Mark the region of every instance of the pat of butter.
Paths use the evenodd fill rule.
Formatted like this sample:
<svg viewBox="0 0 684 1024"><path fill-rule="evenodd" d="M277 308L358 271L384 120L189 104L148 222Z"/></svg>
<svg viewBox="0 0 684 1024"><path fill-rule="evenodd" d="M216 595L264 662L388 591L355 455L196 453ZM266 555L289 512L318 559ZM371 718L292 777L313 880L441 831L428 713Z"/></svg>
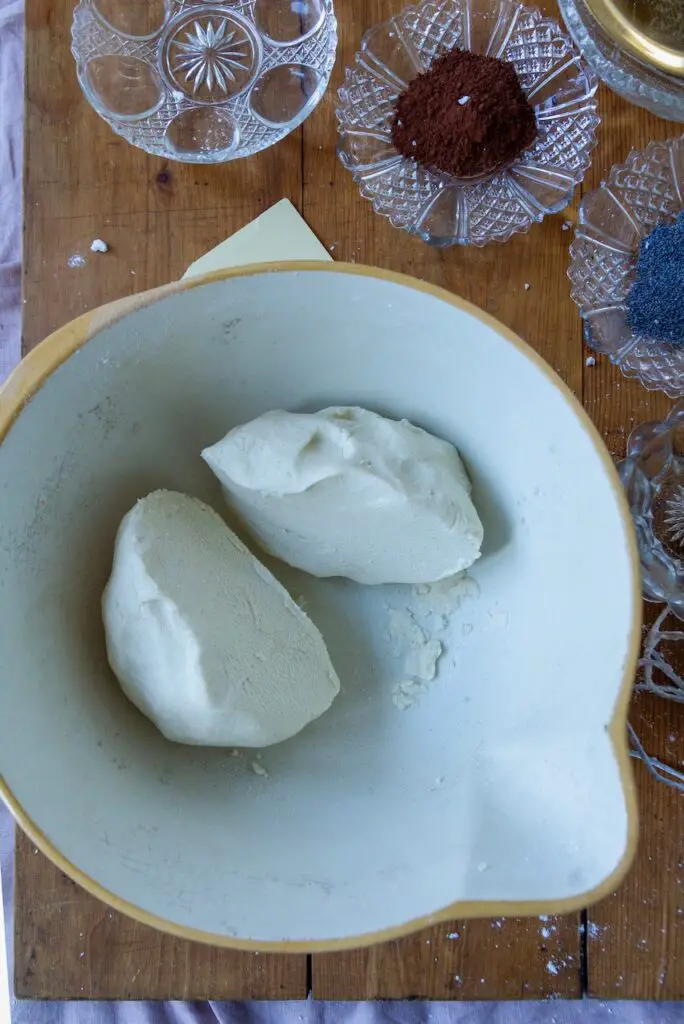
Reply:
<svg viewBox="0 0 684 1024"><path fill-rule="evenodd" d="M252 263L297 260L332 261L330 254L319 241L289 200L284 198L236 233L192 263L183 276L187 278L215 271Z"/></svg>

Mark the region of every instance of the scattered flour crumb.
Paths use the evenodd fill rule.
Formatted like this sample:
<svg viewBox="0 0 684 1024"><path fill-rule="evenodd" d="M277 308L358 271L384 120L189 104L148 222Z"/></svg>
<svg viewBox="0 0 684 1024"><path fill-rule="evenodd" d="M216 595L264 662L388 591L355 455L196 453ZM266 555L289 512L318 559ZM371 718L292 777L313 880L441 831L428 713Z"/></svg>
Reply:
<svg viewBox="0 0 684 1024"><path fill-rule="evenodd" d="M406 680L396 685L393 689L393 702L398 709L402 711L406 710L414 705L416 701L426 689L424 685L415 680Z"/></svg>
<svg viewBox="0 0 684 1024"><path fill-rule="evenodd" d="M529 291L531 287L531 284L527 282L524 285L524 289L525 291Z"/></svg>
<svg viewBox="0 0 684 1024"><path fill-rule="evenodd" d="M595 940L599 938L601 933L601 929L597 923L592 921L588 925L588 935L591 940Z"/></svg>
<svg viewBox="0 0 684 1024"><path fill-rule="evenodd" d="M565 220L562 225L562 231L566 231L570 230L573 225L572 226L572 221L569 220Z"/></svg>
<svg viewBox="0 0 684 1024"><path fill-rule="evenodd" d="M595 357L591 356L590 356L586 358L585 364L587 367L591 367L596 365L596 361Z"/></svg>
<svg viewBox="0 0 684 1024"><path fill-rule="evenodd" d="M413 588L414 595L423 599L418 602L418 608L423 614L440 613L449 616L460 607L464 599L478 597L480 590L476 580L468 575L466 571L430 585L420 585Z"/></svg>
<svg viewBox="0 0 684 1024"><path fill-rule="evenodd" d="M546 971L550 974L554 976L558 975L559 971L559 967L557 963L552 960L549 960L546 965Z"/></svg>
<svg viewBox="0 0 684 1024"><path fill-rule="evenodd" d="M250 766L253 772L258 776L267 778L269 774L262 764L255 760L251 762Z"/></svg>
<svg viewBox="0 0 684 1024"><path fill-rule="evenodd" d="M70 268L77 268L82 267L86 265L86 260L84 256L80 253L75 253L69 257L67 261L67 266Z"/></svg>
<svg viewBox="0 0 684 1024"><path fill-rule="evenodd" d="M447 938L452 940L456 940L460 939L460 933L458 932L450 932L452 933L448 933Z"/></svg>
<svg viewBox="0 0 684 1024"><path fill-rule="evenodd" d="M404 669L406 674L421 680L430 681L434 679L437 673L437 664L443 652L443 644L438 640L426 640L421 646L412 648L408 653L405 660Z"/></svg>
<svg viewBox="0 0 684 1024"><path fill-rule="evenodd" d="M99 238L95 238L91 244L90 248L92 252L97 253L105 253L109 251L109 245L103 240Z"/></svg>
<svg viewBox="0 0 684 1024"><path fill-rule="evenodd" d="M417 622L409 609L390 609L388 630L387 635L395 646L401 646L403 641L408 641L409 645L417 648L426 643L428 638L425 632Z"/></svg>
<svg viewBox="0 0 684 1024"><path fill-rule="evenodd" d="M403 711L411 707L427 688L423 683L429 683L437 677L439 660L444 655L444 644L432 634L446 631L451 623L451 617L465 599L479 597L480 590L476 581L463 572L436 583L415 585L410 589L416 600L410 607L398 608L387 602L388 620L384 636L388 640L395 655L404 657L403 672L405 679L392 688L392 701L398 709ZM469 633L473 628L471 624L463 633Z"/></svg>
<svg viewBox="0 0 684 1024"><path fill-rule="evenodd" d="M546 927L541 927L540 932L542 938L546 939L550 938L552 934L552 930Z"/></svg>

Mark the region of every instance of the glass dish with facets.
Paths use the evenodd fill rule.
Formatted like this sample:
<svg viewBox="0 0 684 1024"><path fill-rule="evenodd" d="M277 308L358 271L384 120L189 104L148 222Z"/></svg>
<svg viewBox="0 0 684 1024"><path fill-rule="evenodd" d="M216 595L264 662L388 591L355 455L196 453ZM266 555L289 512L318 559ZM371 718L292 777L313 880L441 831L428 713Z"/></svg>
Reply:
<svg viewBox="0 0 684 1024"><path fill-rule="evenodd" d="M192 163L223 162L254 154L282 140L310 114L325 92L334 62L337 38L332 0L234 0L212 3L172 0L82 0L73 13L72 50L77 66L78 79L87 100L112 129L131 143L155 155Z"/></svg>
<svg viewBox="0 0 684 1024"><path fill-rule="evenodd" d="M684 620L684 402L679 401L664 420L644 423L634 430L629 439L626 457L618 466L634 521L640 555L644 598L650 601L667 604L680 619Z"/></svg>
<svg viewBox="0 0 684 1024"><path fill-rule="evenodd" d="M425 0L368 31L339 92L337 115L339 130L338 155L374 208L392 223L434 245L472 244L481 246L493 241L506 242L514 233L527 231L533 223L565 208L589 167L599 121L596 98L597 80L556 21L513 0ZM478 178L460 180L401 156L392 144L391 130L396 100L412 79L429 68L435 58L457 47L512 62L526 96L535 111L538 133L535 142L510 165Z"/></svg>
<svg viewBox="0 0 684 1024"><path fill-rule="evenodd" d="M684 398L684 345L662 342L633 330L628 321L628 297L635 280L641 242L659 224L673 222L684 208L684 136L670 140L652 142L643 150L632 150L624 164L613 166L601 186L584 196L580 204L575 238L570 248L571 262L568 273L572 284L571 294L584 320L584 340L597 353L608 355L627 378L637 378L648 390L662 390L671 398Z"/></svg>

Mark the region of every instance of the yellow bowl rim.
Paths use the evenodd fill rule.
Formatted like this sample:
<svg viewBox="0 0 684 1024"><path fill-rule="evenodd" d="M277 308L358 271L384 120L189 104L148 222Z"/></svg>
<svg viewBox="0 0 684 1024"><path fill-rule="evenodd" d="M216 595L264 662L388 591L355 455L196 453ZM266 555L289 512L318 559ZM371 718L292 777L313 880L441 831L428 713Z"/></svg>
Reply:
<svg viewBox="0 0 684 1024"><path fill-rule="evenodd" d="M353 276L369 277L407 287L442 300L474 317L508 341L539 368L574 411L602 461L621 510L632 567L632 591L634 611L629 649L623 671L623 678L608 731L616 755L628 816L628 833L625 851L614 871L595 888L571 897L543 900L456 901L435 912L377 931L338 939L263 941L237 938L184 926L149 912L111 892L70 862L27 814L0 774L0 795L29 839L59 868L93 896L140 923L183 939L244 951L290 954L340 951L390 941L445 921L497 917L525 917L569 914L609 896L623 880L635 857L638 834L638 810L626 728L628 711L641 643L642 608L640 564L631 514L617 471L595 425L570 389L535 350L495 318L447 290L403 274L377 268L339 262L281 261L229 268L185 279L110 303L84 314L56 331L28 353L0 390L0 445L17 416L54 370L98 333L119 320L166 297L213 282L268 273L288 272L341 273Z"/></svg>

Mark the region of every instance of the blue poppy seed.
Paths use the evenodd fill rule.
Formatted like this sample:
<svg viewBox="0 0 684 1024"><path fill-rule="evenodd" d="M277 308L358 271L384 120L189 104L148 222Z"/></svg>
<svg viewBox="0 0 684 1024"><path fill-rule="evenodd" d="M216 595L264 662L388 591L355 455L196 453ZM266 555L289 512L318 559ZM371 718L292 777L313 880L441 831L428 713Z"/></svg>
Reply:
<svg viewBox="0 0 684 1024"><path fill-rule="evenodd" d="M633 331L656 341L677 345L684 345L684 210L673 224L660 224L641 242L636 271L636 279L627 297L627 321Z"/></svg>

